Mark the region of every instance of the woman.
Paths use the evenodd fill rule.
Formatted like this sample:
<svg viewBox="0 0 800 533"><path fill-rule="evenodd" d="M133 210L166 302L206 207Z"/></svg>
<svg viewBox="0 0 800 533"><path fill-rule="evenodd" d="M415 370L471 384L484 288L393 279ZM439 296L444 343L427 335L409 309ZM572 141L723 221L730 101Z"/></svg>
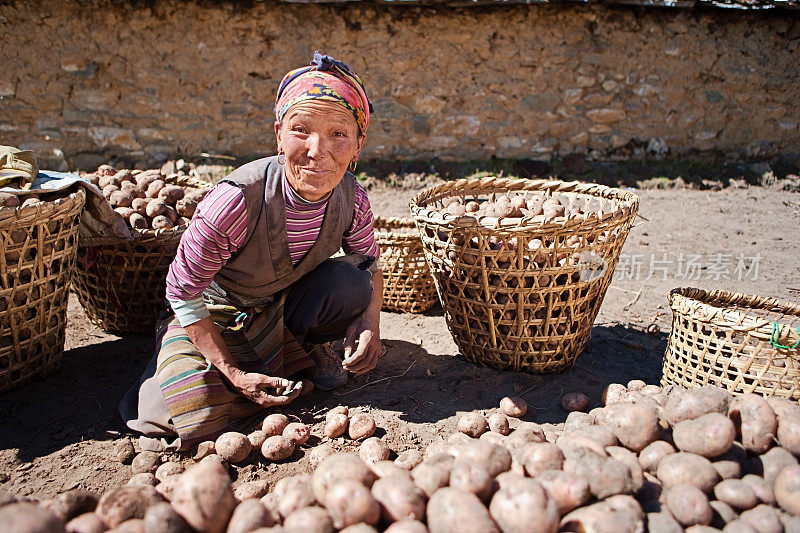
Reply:
<svg viewBox="0 0 800 533"><path fill-rule="evenodd" d="M290 71L280 84L275 105L278 155L248 163L227 176L199 204L194 219L182 238L167 277L167 298L176 316L159 327L157 351L140 383L126 395L120 408L128 426L146 435L140 440L144 449L183 449L236 427L247 417L267 407L288 404L311 385L296 378L302 374L324 391L346 384L348 371L358 375L374 368L382 351L379 333L379 314L382 298L382 275L377 264L379 253L372 229L372 212L365 192L351 175L362 149L372 109L360 79L345 64L315 52L311 66ZM344 338L344 360L334 351L331 341ZM346 255L330 259L341 247Z"/></svg>

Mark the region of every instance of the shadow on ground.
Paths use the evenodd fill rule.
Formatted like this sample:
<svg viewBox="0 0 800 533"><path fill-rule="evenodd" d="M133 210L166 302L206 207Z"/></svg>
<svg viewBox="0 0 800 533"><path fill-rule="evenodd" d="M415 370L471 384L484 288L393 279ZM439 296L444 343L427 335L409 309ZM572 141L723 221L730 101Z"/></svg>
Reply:
<svg viewBox="0 0 800 533"><path fill-rule="evenodd" d="M78 347L65 352L59 370L42 381L34 382L0 395L0 449L18 448L19 459L26 461L51 453L73 443L92 438L102 439L107 431L126 432L117 409L122 396L139 377L152 353L154 341L152 336L127 336L119 339Z"/></svg>

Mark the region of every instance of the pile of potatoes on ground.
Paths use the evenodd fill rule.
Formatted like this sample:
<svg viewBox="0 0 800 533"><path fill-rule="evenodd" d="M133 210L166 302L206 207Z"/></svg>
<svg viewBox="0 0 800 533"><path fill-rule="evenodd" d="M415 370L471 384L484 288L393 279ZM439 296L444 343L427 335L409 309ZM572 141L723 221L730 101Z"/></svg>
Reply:
<svg viewBox="0 0 800 533"><path fill-rule="evenodd" d="M165 229L188 224L194 214L197 205L206 194L206 190L165 183L165 177L159 169L147 170L118 170L108 165L101 165L95 172L82 176L101 189L104 195L116 212L120 214L131 228L140 230L149 229Z"/></svg>
<svg viewBox="0 0 800 533"><path fill-rule="evenodd" d="M275 414L266 417L261 429L248 435L229 433L198 447L197 462L188 468L141 454L132 459L134 471L142 469L127 486L114 489L99 497L76 490L40 503L10 503L12 496L0 494L0 522L20 531L119 532L328 532L365 533L384 530L390 533L552 532L783 532L800 531L800 405L789 400L748 395L733 397L723 390L709 386L698 389L662 388L636 380L625 386L613 383L603 394L604 406L587 411L589 399L580 393L565 394L560 403L570 413L563 424L539 424L518 420L528 409L523 399L506 397L488 417L478 412L465 413L458 421L457 432L421 450L408 449L389 460L393 453L381 439L374 437L375 423L367 413L349 416L345 407L329 410L322 433L327 437L347 435L361 441L358 453L335 452L327 440L309 451L313 472L284 478L269 488L264 480L242 483L234 489L226 466L243 460L255 449L268 460L285 460L296 446L308 446L309 427ZM23 524L40 524L25 530Z"/></svg>

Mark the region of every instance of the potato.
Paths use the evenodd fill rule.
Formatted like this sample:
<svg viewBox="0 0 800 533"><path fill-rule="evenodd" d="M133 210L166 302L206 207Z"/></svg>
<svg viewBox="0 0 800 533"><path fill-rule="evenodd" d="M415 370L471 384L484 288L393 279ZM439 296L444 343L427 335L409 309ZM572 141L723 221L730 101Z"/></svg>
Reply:
<svg viewBox="0 0 800 533"><path fill-rule="evenodd" d="M269 482L265 480L253 480L255 481L244 482L234 489L234 497L239 501L243 501L249 499L258 499L267 494L269 487Z"/></svg>
<svg viewBox="0 0 800 533"><path fill-rule="evenodd" d="M131 203L131 208L138 214L142 216L146 216L147 214L146 210L148 203L149 205L150 200L143 198L134 198Z"/></svg>
<svg viewBox="0 0 800 533"><path fill-rule="evenodd" d="M291 441L296 446L304 444L308 439L310 435L310 430L308 426L299 422L294 422L287 424L282 433L282 435Z"/></svg>
<svg viewBox="0 0 800 533"><path fill-rule="evenodd" d="M536 481L540 483L555 503L558 509L559 515L564 515L581 506L587 502L591 497L590 489L587 481L579 476L558 470L546 470L538 473L535 477Z"/></svg>
<svg viewBox="0 0 800 533"><path fill-rule="evenodd" d="M626 495L615 495L606 500L584 507L578 508L562 518L560 531L566 532L627 533L640 532L644 530L644 514L635 499Z"/></svg>
<svg viewBox="0 0 800 533"><path fill-rule="evenodd" d="M380 438L374 437L370 437L362 442L359 448L359 456L368 466L380 461L389 459L390 450Z"/></svg>
<svg viewBox="0 0 800 533"><path fill-rule="evenodd" d="M795 515L800 515L800 465L790 465L783 468L776 477L773 488L775 498L780 507L786 511Z"/></svg>
<svg viewBox="0 0 800 533"><path fill-rule="evenodd" d="M404 469L411 470L423 461L423 453L419 450L413 449L402 451L395 460L395 464Z"/></svg>
<svg viewBox="0 0 800 533"><path fill-rule="evenodd" d="M559 447L552 443L545 442L541 443L530 444L526 448L524 454L524 470L527 475L531 477L535 477L542 472L546 470L561 470L565 458L563 453Z"/></svg>
<svg viewBox="0 0 800 533"><path fill-rule="evenodd" d="M80 515L67 522L65 526L66 533L102 533L107 531L107 527L96 514L92 512L88 512ZM188 529L183 530L179 533L189 533ZM166 533L173 533L171 530L162 530ZM157 504L155 507L163 504Z"/></svg>
<svg viewBox="0 0 800 533"><path fill-rule="evenodd" d="M281 435L274 435L266 439L261 448L261 452L264 457L271 461L281 461L289 458L295 452L295 445L291 441L291 440Z"/></svg>
<svg viewBox="0 0 800 533"><path fill-rule="evenodd" d="M408 518L419 520L424 520L426 508L426 496L408 477L392 475L376 480L371 491L373 496L380 506L380 512L384 522L393 522Z"/></svg>
<svg viewBox="0 0 800 533"><path fill-rule="evenodd" d="M340 529L361 522L372 525L377 524L381 514L380 506L367 487L355 479L342 479L335 482L329 487L324 500L325 506L333 519L334 527Z"/></svg>
<svg viewBox="0 0 800 533"><path fill-rule="evenodd" d="M738 517L738 513L728 504L718 500L713 500L709 502L713 512L713 517L710 525L714 527L722 527L729 522L736 520Z"/></svg>
<svg viewBox="0 0 800 533"><path fill-rule="evenodd" d="M165 186L164 180L156 179L151 182L148 186L146 190L146 194L147 198L158 198L160 192Z"/></svg>
<svg viewBox="0 0 800 533"><path fill-rule="evenodd" d="M333 520L328 512L324 509L320 507L304 507L290 514L283 523L284 530L288 532L319 533L334 533Z"/></svg>
<svg viewBox="0 0 800 533"><path fill-rule="evenodd" d="M682 451L694 453L707 458L717 457L728 451L733 443L736 433L733 423L727 416L716 412L711 412L693 419L681 421L673 427L673 439L677 448Z"/></svg>
<svg viewBox="0 0 800 533"><path fill-rule="evenodd" d="M385 531L385 533L428 533L428 529L426 525L419 521L411 519L405 519L392 523Z"/></svg>
<svg viewBox="0 0 800 533"><path fill-rule="evenodd" d="M215 442L215 450L222 458L232 463L239 463L245 460L249 455L252 450L252 446L249 440L244 434L236 432L225 432L218 437Z"/></svg>
<svg viewBox="0 0 800 533"><path fill-rule="evenodd" d="M170 206L167 206L165 211L164 214L170 221L175 226L179 218L179 216L175 210L175 209Z"/></svg>
<svg viewBox="0 0 800 533"><path fill-rule="evenodd" d="M598 421L593 415L579 411L571 411L568 415L564 423L564 431L569 431L597 425Z"/></svg>
<svg viewBox="0 0 800 533"><path fill-rule="evenodd" d="M745 521L737 519L727 523L722 530L726 533L759 533L751 524Z"/></svg>
<svg viewBox="0 0 800 533"><path fill-rule="evenodd" d="M448 487L437 491L431 498L427 506L428 526L431 533L499 533L499 529L491 517L488 511L477 497L472 493Z"/></svg>
<svg viewBox="0 0 800 533"><path fill-rule="evenodd" d="M714 493L716 499L729 505L733 508L741 511L755 507L759 502L751 486L741 480L735 479L728 479L722 481L715 486Z"/></svg>
<svg viewBox="0 0 800 533"><path fill-rule="evenodd" d="M618 403L622 403L627 401L627 394L628 392L625 386L620 384L612 383L607 386L604 390L601 397L603 405L607 406Z"/></svg>
<svg viewBox="0 0 800 533"><path fill-rule="evenodd" d="M338 414L342 414L349 417L349 410L347 406L340 405L330 409L326 414L326 422L333 416Z"/></svg>
<svg viewBox="0 0 800 533"><path fill-rule="evenodd" d="M132 461L131 465L133 473L136 474L145 472L154 474L160 464L160 455L154 452L148 451L143 451L136 456Z"/></svg>
<svg viewBox="0 0 800 533"><path fill-rule="evenodd" d="M136 213L132 213L129 218L129 225L134 229L148 229L148 223L147 219L143 216Z"/></svg>
<svg viewBox="0 0 800 533"><path fill-rule="evenodd" d="M114 209L114 211L120 215L124 220L128 221L131 215L136 213L135 212L132 208L128 207L119 207Z"/></svg>
<svg viewBox="0 0 800 533"><path fill-rule="evenodd" d="M250 443L252 449L260 449L267 437L267 433L262 430L255 430L247 435L247 439Z"/></svg>
<svg viewBox="0 0 800 533"><path fill-rule="evenodd" d="M184 190L184 199L190 199L197 203L201 202L208 192L208 189L202 189L188 188Z"/></svg>
<svg viewBox="0 0 800 533"><path fill-rule="evenodd" d="M418 487L429 497L433 495L436 491L448 485L453 464L455 459L451 456L447 454L438 454L427 459L414 468L411 472L412 479L417 487Z"/></svg>
<svg viewBox="0 0 800 533"><path fill-rule="evenodd" d="M2 524L3 530L9 533L57 533L65 531L63 523L52 511L28 502L23 502L19 503L14 503L0 507L0 524Z"/></svg>
<svg viewBox="0 0 800 533"><path fill-rule="evenodd" d="M503 533L528 532L555 533L558 528L560 518L556 502L551 498L538 482L530 479L524 479L523 483L499 491L493 496L489 508L490 514Z"/></svg>
<svg viewBox="0 0 800 533"><path fill-rule="evenodd" d="M496 412L489 416L488 421L488 426L491 432L498 433L501 435L506 436L510 433L508 417L502 413Z"/></svg>
<svg viewBox="0 0 800 533"><path fill-rule="evenodd" d="M153 218L151 225L153 229L170 229L174 226L172 222L164 215L160 215Z"/></svg>
<svg viewBox="0 0 800 533"><path fill-rule="evenodd" d="M149 188L150 184L157 180L160 180L161 175L154 172L145 171L135 176L135 182L137 186L145 191Z"/></svg>
<svg viewBox="0 0 800 533"><path fill-rule="evenodd" d="M777 438L780 445L796 457L800 457L800 414L792 412L787 412L778 417Z"/></svg>
<svg viewBox="0 0 800 533"><path fill-rule="evenodd" d="M800 532L800 516L787 513L782 513L780 516L780 520L786 533L793 533Z"/></svg>
<svg viewBox="0 0 800 533"><path fill-rule="evenodd" d="M493 484L493 478L485 469L471 464L465 461L455 460L450 473L449 486L453 488L473 493L484 503L488 502L492 492Z"/></svg>
<svg viewBox="0 0 800 533"><path fill-rule="evenodd" d="M225 528L236 505L236 501L231 486L231 481L225 469L218 462L210 461L206 458L201 462L191 466L182 474L178 478L172 497L171 503L175 511L184 518L189 525L195 529L210 533L221 533Z"/></svg>
<svg viewBox="0 0 800 533"><path fill-rule="evenodd" d="M164 502L149 507L145 513L143 521L144 530L147 532L172 533L189 533L189 527L185 520L174 510L170 504Z"/></svg>
<svg viewBox="0 0 800 533"><path fill-rule="evenodd" d="M765 481L762 477L750 474L748 474L742 477L742 481L748 484L753 490L760 502L770 505L776 505L776 500L771 485Z"/></svg>
<svg viewBox="0 0 800 533"><path fill-rule="evenodd" d="M193 458L195 461L199 461L203 459L208 456L216 453L214 441L204 441L200 443L199 442L197 450Z"/></svg>
<svg viewBox="0 0 800 533"><path fill-rule="evenodd" d="M173 475L175 476L170 476L160 483L155 487L157 493L165 499L171 501L174 490L177 485L179 479L179 475Z"/></svg>
<svg viewBox="0 0 800 533"><path fill-rule="evenodd" d="M154 474L147 472L144 472L133 475L130 479L127 484L129 486L142 486L146 485L154 487L158 484L158 480L155 478Z"/></svg>
<svg viewBox="0 0 800 533"><path fill-rule="evenodd" d="M175 185L167 185L158 192L158 198L164 200L168 205L173 206L177 203L176 202L184 197L184 193L183 189L179 186Z"/></svg>
<svg viewBox="0 0 800 533"><path fill-rule="evenodd" d="M562 451L565 457L570 457L582 451L589 451L601 457L607 457L607 453L604 446L595 440L580 434L576 430L568 433L565 433L558 437L556 444Z"/></svg>
<svg viewBox="0 0 800 533"><path fill-rule="evenodd" d="M505 441L505 437L499 433L488 431L484 433L478 438L482 441L488 442L492 444L498 445L502 445Z"/></svg>
<svg viewBox="0 0 800 533"><path fill-rule="evenodd" d="M370 437L375 433L376 427L376 423L371 415L364 413L359 413L350 418L348 429L348 434L351 439L359 441Z"/></svg>
<svg viewBox="0 0 800 533"><path fill-rule="evenodd" d="M102 189L103 195L106 199L110 201L112 195L115 192L121 191L117 185L113 184L109 184L101 188Z"/></svg>
<svg viewBox="0 0 800 533"><path fill-rule="evenodd" d="M667 442L662 440L656 440L644 448L639 454L639 462L643 470L651 474L655 474L658 466L662 459L668 455L676 453L674 447Z"/></svg>
<svg viewBox="0 0 800 533"><path fill-rule="evenodd" d="M510 434L506 439L507 446L514 446L532 443L546 442L545 433L541 426L537 424L528 422L524 422L519 424Z"/></svg>
<svg viewBox="0 0 800 533"><path fill-rule="evenodd" d="M659 438L660 430L656 410L649 406L638 404L615 404L606 408L606 419L608 427L622 445L636 452L643 450L646 446Z"/></svg>
<svg viewBox="0 0 800 533"><path fill-rule="evenodd" d="M123 486L111 490L103 494L98 503L95 512L108 527L112 528L116 527L125 521L132 518L143 518L146 510L151 506L162 501L160 497L152 486Z"/></svg>
<svg viewBox="0 0 800 533"><path fill-rule="evenodd" d="M736 397L730 404L727 415L732 421L745 449L752 452L762 454L770 448L777 432L777 418L764 398L755 394L745 394Z"/></svg>
<svg viewBox="0 0 800 533"><path fill-rule="evenodd" d="M756 471L752 473L760 474L768 484L772 485L779 472L785 467L798 464L797 460L787 451L779 446L771 449L767 452L753 459L752 465Z"/></svg>
<svg viewBox="0 0 800 533"><path fill-rule="evenodd" d="M581 393L575 392L567 393L561 398L560 403L563 409L568 412L582 411L586 411L589 405L589 400L587 396Z"/></svg>
<svg viewBox="0 0 800 533"><path fill-rule="evenodd" d="M98 181L98 184L101 189L104 189L110 185L116 186L119 190L121 183L121 181L112 175L110 176L101 176Z"/></svg>
<svg viewBox="0 0 800 533"><path fill-rule="evenodd" d="M387 460L381 460L374 463L369 463L368 465L376 476L377 478L381 478L389 476L399 476L411 479L409 471L398 466L393 461Z"/></svg>
<svg viewBox="0 0 800 533"><path fill-rule="evenodd" d="M522 398L514 397L504 397L500 403L500 408L502 412L508 416L516 418L520 418L526 414L527 410L527 403Z"/></svg>
<svg viewBox="0 0 800 533"><path fill-rule="evenodd" d="M703 387L692 389L675 388L669 395L665 406L669 423L673 427L678 423L684 420L691 420L708 413L715 412L727 415L728 406L731 401L731 395L723 389L709 385Z"/></svg>
<svg viewBox="0 0 800 533"><path fill-rule="evenodd" d="M266 416L262 424L262 430L269 436L282 435L284 429L290 422L289 418L286 415L278 413L274 413Z"/></svg>
<svg viewBox="0 0 800 533"><path fill-rule="evenodd" d="M164 202L163 200L157 199L153 199L148 202L145 209L146 215L151 218L164 215L168 206Z"/></svg>
<svg viewBox="0 0 800 533"><path fill-rule="evenodd" d="M378 533L378 531L375 527L362 523L358 523L340 530L340 533Z"/></svg>
<svg viewBox="0 0 800 533"><path fill-rule="evenodd" d="M312 466L315 467L320 464L323 460L334 453L335 453L335 449L333 447L330 443L323 443L316 446L310 451L309 456L309 460Z"/></svg>
<svg viewBox="0 0 800 533"><path fill-rule="evenodd" d="M638 493L642 487L644 482L644 473L638 461L637 455L625 448L616 446L611 446L606 448L606 451L610 457L623 463L629 467L631 474L631 478L633 482L633 492Z"/></svg>
<svg viewBox="0 0 800 533"><path fill-rule="evenodd" d="M0 192L0 207L7 207L12 208L17 207L21 204L18 196L12 193Z"/></svg>
<svg viewBox="0 0 800 533"><path fill-rule="evenodd" d="M782 533L783 529L777 510L767 505L762 504L744 512L740 516L740 520L747 522L751 525L760 533Z"/></svg>
<svg viewBox="0 0 800 533"><path fill-rule="evenodd" d="M575 453L568 456L564 462L564 471L582 478L589 484L591 493L599 499L603 499L616 494L631 494L637 489L629 466L623 462L612 458L602 457L588 450L579 450Z"/></svg>
<svg viewBox="0 0 800 533"><path fill-rule="evenodd" d="M722 479L727 479L734 478L738 479L742 477L743 467L747 461L746 452L740 443L734 442L730 449L724 454L716 458L712 461L712 465Z"/></svg>
<svg viewBox="0 0 800 533"><path fill-rule="evenodd" d="M690 484L695 486L706 493L710 493L719 480L719 476L708 459L690 452L680 452L666 456L660 461L657 470L657 477L667 489L677 485Z"/></svg>
<svg viewBox="0 0 800 533"><path fill-rule="evenodd" d="M331 438L336 438L342 435L347 431L349 420L346 414L338 413L330 414L327 416L323 432L326 437Z"/></svg>
<svg viewBox="0 0 800 533"><path fill-rule="evenodd" d="M674 518L682 525L686 527L698 524L707 525L711 523L713 512L707 497L701 490L694 486L684 484L682 485L675 485L666 491L665 499L667 507Z"/></svg>
<svg viewBox="0 0 800 533"><path fill-rule="evenodd" d="M459 446L458 451L458 460L468 462L473 465L481 467L487 470L493 478L500 473L509 470L511 466L511 454L505 447L493 444L483 441L473 441Z"/></svg>
<svg viewBox="0 0 800 533"><path fill-rule="evenodd" d="M318 501L325 502L325 497L331 485L339 480L348 479L354 479L358 481L368 488L371 486L375 479L375 475L369 468L357 455L348 453L335 453L324 460L317 468L314 472L312 479L312 485L314 494Z"/></svg>
<svg viewBox="0 0 800 533"><path fill-rule="evenodd" d="M65 522L81 514L94 511L98 502L98 496L91 492L84 490L74 489L60 494L51 500L43 501L40 505L54 513L59 519Z"/></svg>
<svg viewBox="0 0 800 533"><path fill-rule="evenodd" d="M647 531L655 533L683 533L683 529L673 517L668 512L651 512L647 514Z"/></svg>
<svg viewBox="0 0 800 533"><path fill-rule="evenodd" d="M225 533L248 533L260 527L270 527L275 525L276 519L269 510L256 499L246 499L239 504L234 510Z"/></svg>
<svg viewBox="0 0 800 533"><path fill-rule="evenodd" d="M178 200L175 204L175 209L179 215L191 219L196 211L197 203L190 199L183 198Z"/></svg>
<svg viewBox="0 0 800 533"><path fill-rule="evenodd" d="M485 418L481 414L472 412L462 415L458 422L458 430L463 433L471 437L476 438L488 430L488 424Z"/></svg>

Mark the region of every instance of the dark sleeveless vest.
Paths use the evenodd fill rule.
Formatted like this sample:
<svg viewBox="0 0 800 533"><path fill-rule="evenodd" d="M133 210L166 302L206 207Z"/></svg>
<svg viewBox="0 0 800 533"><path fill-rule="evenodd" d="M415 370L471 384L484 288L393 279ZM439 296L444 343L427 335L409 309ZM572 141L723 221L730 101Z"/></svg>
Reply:
<svg viewBox="0 0 800 533"><path fill-rule="evenodd" d="M247 224L245 242L215 276L206 294L206 298L216 303L225 303L245 307L262 307L273 301L273 295L287 288L333 255L340 249L343 237L353 221L356 184L354 176L348 172L330 194L322 224L316 242L296 266L292 265L287 239L283 168L274 156L251 162L237 169L222 180L237 185L243 191L246 208Z"/></svg>

